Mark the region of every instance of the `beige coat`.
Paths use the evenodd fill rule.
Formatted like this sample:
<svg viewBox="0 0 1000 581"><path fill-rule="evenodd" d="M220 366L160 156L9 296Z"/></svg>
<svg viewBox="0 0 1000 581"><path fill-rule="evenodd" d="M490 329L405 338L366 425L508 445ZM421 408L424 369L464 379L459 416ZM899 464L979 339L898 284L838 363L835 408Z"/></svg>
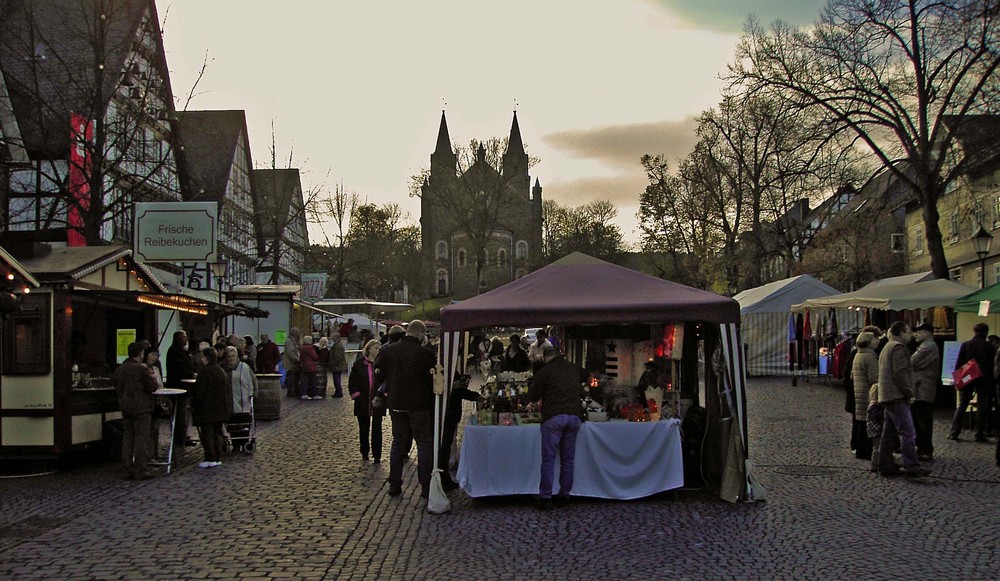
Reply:
<svg viewBox="0 0 1000 581"><path fill-rule="evenodd" d="M852 371L852 376L855 401L854 419L860 421L866 421L869 402L869 391L872 385L878 381L878 360L875 355L874 350L870 347L859 348L853 362Z"/></svg>
<svg viewBox="0 0 1000 581"><path fill-rule="evenodd" d="M911 357L915 397L916 401L934 402L936 398L938 378L940 373L940 356L938 348L933 339L928 339L920 344Z"/></svg>

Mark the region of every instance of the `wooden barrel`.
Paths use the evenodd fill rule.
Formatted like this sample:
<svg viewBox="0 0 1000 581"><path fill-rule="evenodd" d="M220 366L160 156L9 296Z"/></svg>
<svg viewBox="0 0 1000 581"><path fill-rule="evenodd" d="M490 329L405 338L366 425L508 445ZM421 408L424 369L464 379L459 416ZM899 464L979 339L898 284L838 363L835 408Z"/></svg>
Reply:
<svg viewBox="0 0 1000 581"><path fill-rule="evenodd" d="M279 419L281 414L281 403L282 399L281 386L281 374L257 374L258 384L258 390L254 405L255 418L259 420L272 420Z"/></svg>

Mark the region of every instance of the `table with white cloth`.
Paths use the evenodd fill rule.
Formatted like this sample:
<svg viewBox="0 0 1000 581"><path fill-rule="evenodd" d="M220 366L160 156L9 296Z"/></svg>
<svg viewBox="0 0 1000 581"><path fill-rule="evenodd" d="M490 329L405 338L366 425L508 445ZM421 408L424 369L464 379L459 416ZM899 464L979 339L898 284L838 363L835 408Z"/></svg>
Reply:
<svg viewBox="0 0 1000 581"><path fill-rule="evenodd" d="M679 420L673 419L654 422L583 422L576 443L572 495L612 499L634 499L681 487L683 483L683 462ZM457 479L462 489L472 497L527 494L538 494L541 462L540 425L506 426L466 425L462 441ZM559 460L557 455L553 477L554 493L558 492Z"/></svg>

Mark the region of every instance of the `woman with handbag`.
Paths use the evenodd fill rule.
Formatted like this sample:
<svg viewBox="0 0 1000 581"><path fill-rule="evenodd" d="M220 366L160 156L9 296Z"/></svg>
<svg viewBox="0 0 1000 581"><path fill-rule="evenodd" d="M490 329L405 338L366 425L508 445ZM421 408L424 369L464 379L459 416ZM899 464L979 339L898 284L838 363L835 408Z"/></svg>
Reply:
<svg viewBox="0 0 1000 581"><path fill-rule="evenodd" d="M374 463L380 463L382 450L382 419L386 413L383 396L381 405L373 405L373 400L376 396L375 373L374 362L381 347L380 341L373 339L365 344L362 355L357 359L352 367L348 381L348 390L354 402L354 414L358 420L360 451L364 462L368 462L370 451Z"/></svg>
<svg viewBox="0 0 1000 581"><path fill-rule="evenodd" d="M960 387L961 383L956 384L956 388L960 388L960 402L955 411L948 438L952 440L958 440L965 420L965 413L974 395L978 395L977 402L977 410L988 410L992 401L996 386L993 370L993 366L996 350L986 339L990 329L986 323L977 323L973 328L974 337L962 344L954 368L958 370L971 361L975 361L978 372L971 368L957 378L959 382L964 378L974 376L968 384ZM986 443L987 413L977 413L975 441Z"/></svg>

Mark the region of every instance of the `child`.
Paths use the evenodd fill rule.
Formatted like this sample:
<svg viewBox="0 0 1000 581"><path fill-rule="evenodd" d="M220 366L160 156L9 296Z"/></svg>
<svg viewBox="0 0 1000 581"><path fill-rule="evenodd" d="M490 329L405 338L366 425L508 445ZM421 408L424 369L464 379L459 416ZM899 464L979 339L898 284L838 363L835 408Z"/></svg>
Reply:
<svg viewBox="0 0 1000 581"><path fill-rule="evenodd" d="M871 472L878 472L879 460L879 454L878 452L882 434L884 415L883 407L878 403L878 384L874 383L870 388L869 397L869 405L867 409L867 435L871 439L872 445Z"/></svg>

